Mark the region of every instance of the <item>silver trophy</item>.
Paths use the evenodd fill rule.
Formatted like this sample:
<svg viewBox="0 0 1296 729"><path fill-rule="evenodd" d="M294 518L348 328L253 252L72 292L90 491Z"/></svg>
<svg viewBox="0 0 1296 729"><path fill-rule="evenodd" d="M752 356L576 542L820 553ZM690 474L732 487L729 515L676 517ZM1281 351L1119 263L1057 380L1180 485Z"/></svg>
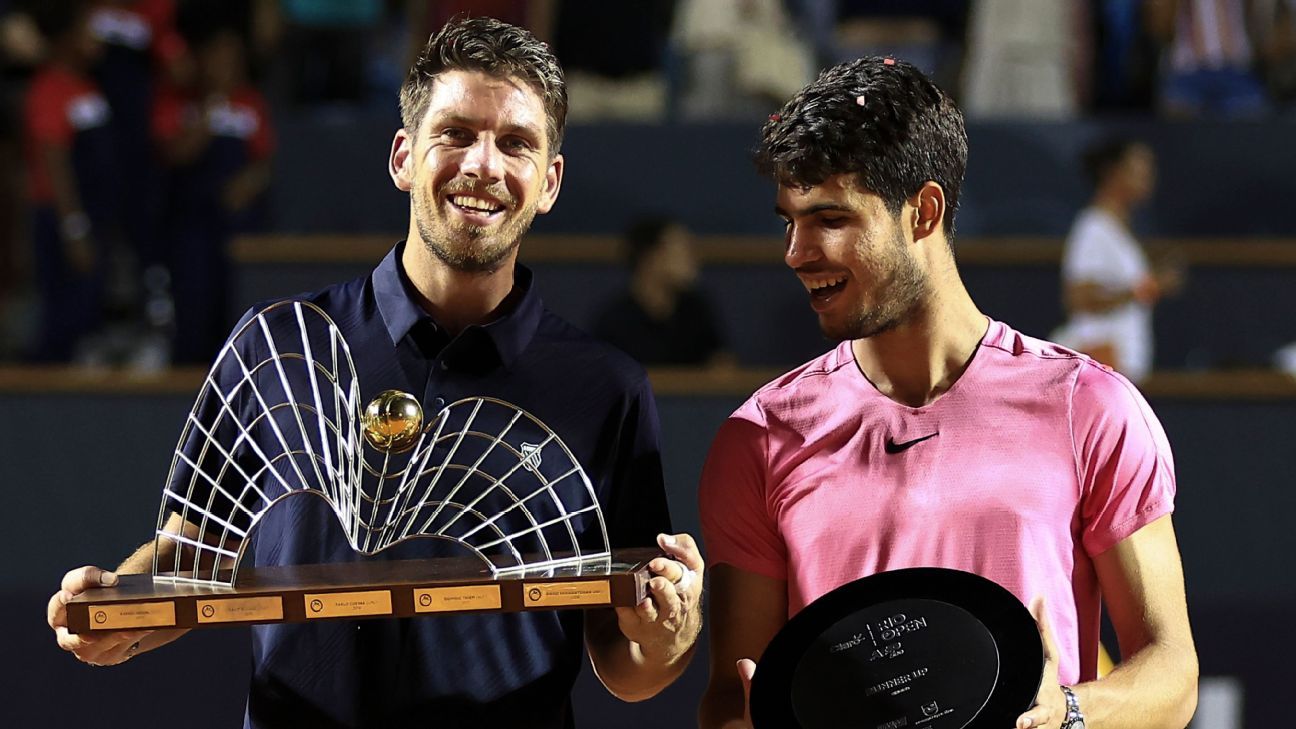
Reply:
<svg viewBox="0 0 1296 729"><path fill-rule="evenodd" d="M297 621L327 618L417 615L430 612L505 611L636 604L646 594L647 562L660 553L654 548L611 551L603 513L588 477L562 439L535 416L503 400L476 396L449 403L427 422L418 397L388 389L365 402L348 345L335 321L310 302L286 301L270 305L247 320L220 350L182 430L159 507L152 575L124 575L117 586L87 591L68 604L71 632ZM240 568L248 554L268 519L318 505L301 503L312 496L323 500L354 553L348 560L280 567ZM436 557L415 559L366 559L409 542L431 539L415 551Z"/></svg>

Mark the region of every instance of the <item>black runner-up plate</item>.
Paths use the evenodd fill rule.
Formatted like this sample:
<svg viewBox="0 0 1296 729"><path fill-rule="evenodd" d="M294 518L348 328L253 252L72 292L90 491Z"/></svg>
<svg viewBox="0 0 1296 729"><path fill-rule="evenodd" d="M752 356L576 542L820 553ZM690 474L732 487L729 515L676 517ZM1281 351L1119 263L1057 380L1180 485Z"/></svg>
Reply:
<svg viewBox="0 0 1296 729"><path fill-rule="evenodd" d="M911 568L880 573L850 582L817 599L792 618L773 639L759 661L751 689L750 708L755 729L903 729L1004 729L1033 704L1041 679L1044 660L1042 643L1034 617L1011 592L992 581L968 572L939 568Z"/></svg>

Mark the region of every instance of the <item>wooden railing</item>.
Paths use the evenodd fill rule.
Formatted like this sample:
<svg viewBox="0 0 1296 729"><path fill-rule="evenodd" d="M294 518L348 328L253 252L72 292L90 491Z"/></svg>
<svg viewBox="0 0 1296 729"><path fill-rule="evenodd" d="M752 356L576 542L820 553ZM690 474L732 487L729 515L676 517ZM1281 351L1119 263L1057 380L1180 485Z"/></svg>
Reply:
<svg viewBox="0 0 1296 729"><path fill-rule="evenodd" d="M200 368L177 368L150 374L142 374L121 370L90 370L66 367L22 367L0 367L0 395L49 394L142 395L194 395L207 372ZM1184 372L1166 371L1154 373L1140 388L1148 397L1197 400L1246 401L1296 400L1296 377L1269 370L1231 370L1212 372ZM785 370L772 368L736 368L714 369L680 368L650 368L649 375L655 391L659 397L745 397Z"/></svg>
<svg viewBox="0 0 1296 729"><path fill-rule="evenodd" d="M301 263L306 262L375 265L402 235L398 234L368 234L364 235L278 235L244 236L233 241L231 253L237 262L251 264ZM1150 239L1147 243L1152 249L1172 249L1190 266L1235 267L1296 267L1296 239L1267 238L1195 239ZM1060 238L1037 237L959 238L954 244L959 263L968 265L1023 266L1059 266L1063 242ZM530 235L523 241L520 254L523 261L541 263L617 263L623 259L621 240L615 236L583 235ZM760 265L781 263L782 241L776 236L696 236L696 252L701 264Z"/></svg>

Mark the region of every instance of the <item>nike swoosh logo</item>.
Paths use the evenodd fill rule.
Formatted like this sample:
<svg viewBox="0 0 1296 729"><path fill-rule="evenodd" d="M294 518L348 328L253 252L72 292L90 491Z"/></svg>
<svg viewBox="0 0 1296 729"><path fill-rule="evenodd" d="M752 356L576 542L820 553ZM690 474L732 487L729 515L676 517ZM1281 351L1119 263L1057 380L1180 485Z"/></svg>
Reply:
<svg viewBox="0 0 1296 729"><path fill-rule="evenodd" d="M902 452L919 443L939 435L938 431L922 437L900 443L895 442L889 436L884 445L884 449L887 454L896 454Z"/></svg>

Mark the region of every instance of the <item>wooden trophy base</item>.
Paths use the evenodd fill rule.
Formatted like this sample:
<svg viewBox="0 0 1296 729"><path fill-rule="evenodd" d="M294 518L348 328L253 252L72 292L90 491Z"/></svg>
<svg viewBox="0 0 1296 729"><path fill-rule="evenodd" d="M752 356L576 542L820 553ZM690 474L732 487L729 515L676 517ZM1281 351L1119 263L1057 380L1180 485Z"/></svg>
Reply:
<svg viewBox="0 0 1296 729"><path fill-rule="evenodd" d="M123 575L115 587L90 589L67 603L68 630L72 633L181 628L186 629L319 620L417 616L436 614L634 606L646 596L650 573L646 564L662 554L656 547L612 551L612 560L491 575L475 557L460 557L428 560L372 561L316 565L252 568L241 570L235 588L156 579L150 574Z"/></svg>

